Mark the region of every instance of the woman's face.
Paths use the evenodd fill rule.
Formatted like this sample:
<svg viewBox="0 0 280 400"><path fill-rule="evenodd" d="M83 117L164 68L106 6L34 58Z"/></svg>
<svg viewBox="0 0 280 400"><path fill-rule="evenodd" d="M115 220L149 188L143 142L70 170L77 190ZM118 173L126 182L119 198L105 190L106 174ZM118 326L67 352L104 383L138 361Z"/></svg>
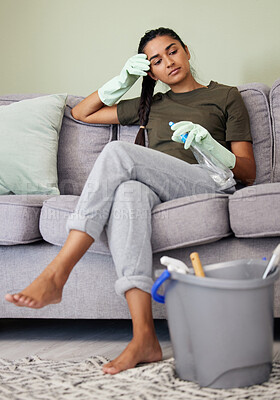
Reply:
<svg viewBox="0 0 280 400"><path fill-rule="evenodd" d="M190 56L187 46L183 48L180 42L168 36L159 36L147 43L144 49L144 52L150 61L150 70L149 74L153 79L162 81L172 87L177 85L186 79L190 73L190 66L189 62Z"/></svg>

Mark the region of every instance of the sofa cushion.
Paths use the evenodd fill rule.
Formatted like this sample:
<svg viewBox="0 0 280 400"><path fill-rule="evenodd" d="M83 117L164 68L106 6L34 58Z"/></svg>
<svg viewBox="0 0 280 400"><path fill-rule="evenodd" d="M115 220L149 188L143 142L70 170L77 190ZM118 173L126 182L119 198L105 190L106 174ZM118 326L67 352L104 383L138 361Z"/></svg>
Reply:
<svg viewBox="0 0 280 400"><path fill-rule="evenodd" d="M245 238L252 238L274 236L280 236L280 183L270 183L246 187L237 191L229 199L229 205L230 225L236 237Z"/></svg>
<svg viewBox="0 0 280 400"><path fill-rule="evenodd" d="M229 223L228 206L228 195L224 194L207 193L175 199L158 205L153 209L152 216L152 225L153 229L152 238L153 253L188 246L198 245L206 243L210 243L232 234Z"/></svg>
<svg viewBox="0 0 280 400"><path fill-rule="evenodd" d="M187 246L196 245L213 242L232 234L229 224L228 207L228 196L223 194L201 194L177 199L160 204L155 207L152 213L152 224L153 228L152 239L153 253ZM68 217L74 210L78 201L78 196L57 196L44 202L40 219L40 231L44 239L48 242L57 245L62 245L66 239L66 221ZM95 241L89 250L103 254L109 254L108 242L104 230L99 239Z"/></svg>
<svg viewBox="0 0 280 400"><path fill-rule="evenodd" d="M126 126L118 125L117 128L117 140L126 141L132 143L134 143L138 132L139 130L139 126L137 125ZM148 137L146 129L145 131L145 143L148 148Z"/></svg>
<svg viewBox="0 0 280 400"><path fill-rule="evenodd" d="M61 195L65 194L80 195L87 178L99 154L107 143L114 139L116 127L112 125L100 124L88 124L74 119L71 114L71 109L84 98L68 95L67 101L63 120L59 138L58 159L58 184ZM0 105L7 105L20 100L32 98L40 96L39 94L13 94L9 95L0 95Z"/></svg>
<svg viewBox="0 0 280 400"><path fill-rule="evenodd" d="M277 79L273 85L270 92L270 105L271 109L272 127L273 134L274 140L274 151L273 158L274 162L273 169L273 182L280 182L280 79Z"/></svg>
<svg viewBox="0 0 280 400"><path fill-rule="evenodd" d="M0 198L0 224L1 228L0 233L0 245L11 245L31 243L42 239L39 229L39 221L40 213L44 200L48 199L51 196L41 195L2 195Z"/></svg>
<svg viewBox="0 0 280 400"><path fill-rule="evenodd" d="M256 163L256 178L255 183L267 183L272 182L272 132L270 118L270 112L268 99L269 91L269 87L263 84L257 83L253 83L242 85L238 87L249 114L251 131L253 142L253 146Z"/></svg>
<svg viewBox="0 0 280 400"><path fill-rule="evenodd" d="M71 109L83 99L82 97L68 96L64 117L60 134L58 156L58 174L60 194L80 195L86 181L97 158L104 146L114 138L114 126L106 124L90 124L75 120L71 114Z"/></svg>
<svg viewBox="0 0 280 400"><path fill-rule="evenodd" d="M53 94L20 101L7 105L0 106L0 140L1 144L0 149L0 194L50 194L54 195L59 194L58 186L57 167L57 162L58 140L62 122L67 95L65 94Z"/></svg>
<svg viewBox="0 0 280 400"><path fill-rule="evenodd" d="M62 195L53 197L45 201L41 212L39 225L41 234L44 240L52 244L62 246L67 238L66 225L67 218L74 211L80 196L68 195ZM107 238L105 232L103 231L99 239L95 240L89 250L102 254L110 254Z"/></svg>

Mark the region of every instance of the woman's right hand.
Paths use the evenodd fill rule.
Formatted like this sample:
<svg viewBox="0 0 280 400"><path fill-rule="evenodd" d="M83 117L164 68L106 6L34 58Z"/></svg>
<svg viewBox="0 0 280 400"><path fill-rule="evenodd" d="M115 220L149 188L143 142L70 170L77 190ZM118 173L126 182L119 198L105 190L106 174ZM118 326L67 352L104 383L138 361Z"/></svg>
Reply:
<svg viewBox="0 0 280 400"><path fill-rule="evenodd" d="M150 62L147 58L146 54L141 53L133 56L128 59L123 68L120 74L109 81L105 84L98 90L98 94L102 103L108 106L111 106L117 102L132 86L136 82L140 76L146 76L147 72L150 68Z"/></svg>
<svg viewBox="0 0 280 400"><path fill-rule="evenodd" d="M130 79L134 76L135 82L139 77L140 76L146 76L147 72L150 68L150 62L147 58L147 55L143 53L139 54L137 54L129 58L125 64L119 76L125 79ZM130 85L129 81L128 84Z"/></svg>

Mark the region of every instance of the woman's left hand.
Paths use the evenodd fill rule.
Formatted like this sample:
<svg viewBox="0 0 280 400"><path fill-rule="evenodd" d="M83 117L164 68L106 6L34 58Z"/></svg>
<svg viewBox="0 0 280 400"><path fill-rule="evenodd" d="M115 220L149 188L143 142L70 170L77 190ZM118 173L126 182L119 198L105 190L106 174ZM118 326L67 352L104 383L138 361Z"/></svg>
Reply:
<svg viewBox="0 0 280 400"><path fill-rule="evenodd" d="M194 139L197 143L200 143L206 136L211 134L208 131L200 125L199 124L195 124L189 121L180 121L180 122L173 124L171 127L172 130L176 132L173 133L172 140L173 140L177 142L184 143L184 148L187 149L190 147ZM186 134L188 134L185 140L181 137Z"/></svg>
<svg viewBox="0 0 280 400"><path fill-rule="evenodd" d="M207 130L199 124L195 124L189 121L181 121L177 123L172 125L171 128L174 132L175 131L171 139L182 144L185 140L184 147L187 150L195 140L197 146L203 151L204 150L209 153L224 165L231 169L235 168L236 159L235 155L225 147L215 140ZM186 138L184 138L184 134L188 134Z"/></svg>

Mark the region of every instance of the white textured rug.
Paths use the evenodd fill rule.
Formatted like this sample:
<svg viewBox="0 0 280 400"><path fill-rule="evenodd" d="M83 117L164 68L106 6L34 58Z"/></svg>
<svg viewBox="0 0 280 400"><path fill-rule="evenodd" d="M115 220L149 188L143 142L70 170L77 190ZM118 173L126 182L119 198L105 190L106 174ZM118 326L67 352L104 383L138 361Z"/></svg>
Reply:
<svg viewBox="0 0 280 400"><path fill-rule="evenodd" d="M102 374L101 365L109 360L100 356L87 358L83 361L61 361L43 360L35 356L13 361L0 359L0 400L39 400L44 399L61 400L74 399L87 400L139 400L154 400L158 399L189 400L213 399L218 400L280 400L280 362L274 363L272 372L269 381L261 385L256 385L249 388L239 388L227 390L222 390L206 388L201 388L194 383L181 380L175 377L174 358L156 363L141 365L136 368L125 371L113 376Z"/></svg>

